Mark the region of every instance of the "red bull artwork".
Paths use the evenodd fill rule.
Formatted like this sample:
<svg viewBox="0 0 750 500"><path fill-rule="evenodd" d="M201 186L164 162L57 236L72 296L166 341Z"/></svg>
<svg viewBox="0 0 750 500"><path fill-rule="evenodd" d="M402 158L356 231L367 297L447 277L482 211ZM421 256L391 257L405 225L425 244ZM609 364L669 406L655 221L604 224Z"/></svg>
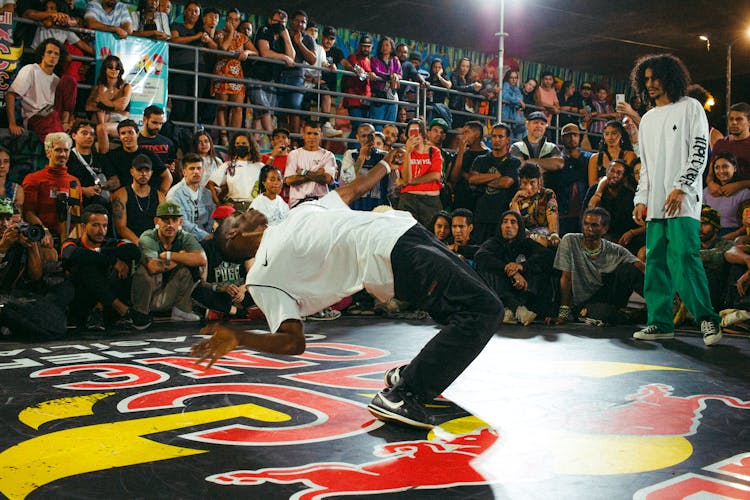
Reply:
<svg viewBox="0 0 750 500"><path fill-rule="evenodd" d="M581 339L569 338L553 346L494 338L486 352L494 372L482 364L484 355L441 397L426 405L441 423L430 432L375 421L366 408L388 369L408 362L431 329L418 327L413 341L392 350L404 338L400 330L364 329L334 335L310 335L308 351L298 356L272 356L236 349L207 370L185 354L198 335L146 333L130 339L37 345L2 343L0 349L3 432L0 436L0 495L9 498L290 498L301 500L387 494L403 499L415 494L447 498L562 498L611 499L750 498L750 440L745 439L750 419L750 400L747 381L715 375L709 378L698 363L682 358L661 365L655 356L634 363L619 351L607 351L604 361L581 356ZM541 354L553 348L567 358L550 361ZM488 402L488 407L477 407L473 398ZM625 358L613 362L614 352Z"/></svg>

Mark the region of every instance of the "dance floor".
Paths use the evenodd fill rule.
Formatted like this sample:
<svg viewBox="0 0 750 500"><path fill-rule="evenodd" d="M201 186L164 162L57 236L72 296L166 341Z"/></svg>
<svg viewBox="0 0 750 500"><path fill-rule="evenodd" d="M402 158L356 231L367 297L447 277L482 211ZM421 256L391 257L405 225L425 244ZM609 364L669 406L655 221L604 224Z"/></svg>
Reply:
<svg viewBox="0 0 750 500"><path fill-rule="evenodd" d="M308 349L303 355L291 357L263 355L247 350L234 351L209 370L196 366L188 354L190 345L199 340L198 327L159 322L150 331L76 335L65 341L33 343L0 340L0 423L0 495L10 498L141 499L221 498L312 499L358 495L400 499L447 498L476 499L690 499L750 498L750 344L747 337L732 337L709 349L695 333L685 332L668 342L637 342L630 339L632 328L596 328L575 324L556 329L542 325L503 327L461 377L428 407L442 423L431 431L380 423L365 408L382 384L383 371L409 361L437 330L433 323L373 318L344 317L334 322L307 322Z"/></svg>

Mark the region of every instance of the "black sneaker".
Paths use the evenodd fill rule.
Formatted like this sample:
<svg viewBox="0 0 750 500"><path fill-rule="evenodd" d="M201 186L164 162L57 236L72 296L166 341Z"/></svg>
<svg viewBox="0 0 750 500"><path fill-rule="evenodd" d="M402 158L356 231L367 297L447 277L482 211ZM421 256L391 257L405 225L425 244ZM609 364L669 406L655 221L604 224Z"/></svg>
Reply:
<svg viewBox="0 0 750 500"><path fill-rule="evenodd" d="M409 365L403 365L390 369L385 372L384 379L385 386L389 388L395 387L401 380L401 372Z"/></svg>
<svg viewBox="0 0 750 500"><path fill-rule="evenodd" d="M150 315L142 313L132 308L131 308L116 322L118 327L133 328L137 330L146 330L152 323L152 319Z"/></svg>
<svg viewBox="0 0 750 500"><path fill-rule="evenodd" d="M97 308L91 309L91 311L87 319L86 324L86 329L90 331L105 331L106 329L104 323L103 313L101 309Z"/></svg>
<svg viewBox="0 0 750 500"><path fill-rule="evenodd" d="M409 392L402 384L396 387L384 389L377 394L368 406L370 413L380 420L390 421L415 427L422 428L431 429L435 426L430 421L425 408L414 393Z"/></svg>

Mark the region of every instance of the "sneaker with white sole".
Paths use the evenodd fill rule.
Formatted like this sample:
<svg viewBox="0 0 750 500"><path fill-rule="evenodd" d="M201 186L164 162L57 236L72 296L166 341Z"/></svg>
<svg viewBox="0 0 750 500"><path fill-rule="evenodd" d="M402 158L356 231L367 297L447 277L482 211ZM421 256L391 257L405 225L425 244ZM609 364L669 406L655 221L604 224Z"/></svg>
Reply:
<svg viewBox="0 0 750 500"><path fill-rule="evenodd" d="M528 326L536 319L537 315L535 312L528 310L525 306L521 305L516 309L515 314L516 319L524 326Z"/></svg>
<svg viewBox="0 0 750 500"><path fill-rule="evenodd" d="M649 325L644 328L638 331L633 334L633 338L640 340L666 340L674 338L674 332L664 332L660 330L654 325Z"/></svg>
<svg viewBox="0 0 750 500"><path fill-rule="evenodd" d="M506 308L504 314L503 324L517 324L518 321L517 321L515 313L509 308Z"/></svg>
<svg viewBox="0 0 750 500"><path fill-rule="evenodd" d="M148 328L152 323L152 318L149 314L143 313L132 308L130 308L116 323L117 327L133 328L140 331Z"/></svg>
<svg viewBox="0 0 750 500"><path fill-rule="evenodd" d="M171 320L174 321L195 322L200 321L201 318L197 314L190 312L183 311L175 306L172 308L171 315Z"/></svg>
<svg viewBox="0 0 750 500"><path fill-rule="evenodd" d="M324 137L341 137L343 134L343 132L334 128L330 122L325 122L322 127L322 130Z"/></svg>
<svg viewBox="0 0 750 500"><path fill-rule="evenodd" d="M605 321L590 317L584 317L580 319L584 322L583 323L589 326L598 327L602 327L607 326L606 322Z"/></svg>
<svg viewBox="0 0 750 500"><path fill-rule="evenodd" d="M406 389L402 383L395 387L382 390L376 395L368 406L370 413L379 419L407 425L420 428L432 429L434 425L430 420L425 407L421 403L416 395Z"/></svg>
<svg viewBox="0 0 750 500"><path fill-rule="evenodd" d="M705 345L710 346L715 344L719 342L722 338L722 333L716 322L709 320L705 320L701 322L700 328L702 332Z"/></svg>
<svg viewBox="0 0 750 500"><path fill-rule="evenodd" d="M391 388L397 385L401 380L401 372L409 365L403 365L390 369L384 373L384 382L386 387Z"/></svg>
<svg viewBox="0 0 750 500"><path fill-rule="evenodd" d="M308 320L321 321L329 321L338 319L341 315L340 311L333 309L328 308L306 317Z"/></svg>

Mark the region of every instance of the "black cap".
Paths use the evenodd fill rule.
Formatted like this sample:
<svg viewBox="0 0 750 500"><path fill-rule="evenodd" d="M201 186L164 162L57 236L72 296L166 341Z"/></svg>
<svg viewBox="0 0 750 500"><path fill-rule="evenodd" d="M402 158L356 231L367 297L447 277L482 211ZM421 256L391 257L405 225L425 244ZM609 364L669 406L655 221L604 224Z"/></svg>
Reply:
<svg viewBox="0 0 750 500"><path fill-rule="evenodd" d="M322 36L324 38L336 37L336 32L334 28L330 26L328 26L323 29Z"/></svg>
<svg viewBox="0 0 750 500"><path fill-rule="evenodd" d="M140 154L134 158L132 162L132 168L139 170L146 168L151 170L153 167L151 159L146 155Z"/></svg>
<svg viewBox="0 0 750 500"><path fill-rule="evenodd" d="M365 45L370 45L370 47L373 43L372 38L368 35L364 35L359 39L359 44L360 46Z"/></svg>

